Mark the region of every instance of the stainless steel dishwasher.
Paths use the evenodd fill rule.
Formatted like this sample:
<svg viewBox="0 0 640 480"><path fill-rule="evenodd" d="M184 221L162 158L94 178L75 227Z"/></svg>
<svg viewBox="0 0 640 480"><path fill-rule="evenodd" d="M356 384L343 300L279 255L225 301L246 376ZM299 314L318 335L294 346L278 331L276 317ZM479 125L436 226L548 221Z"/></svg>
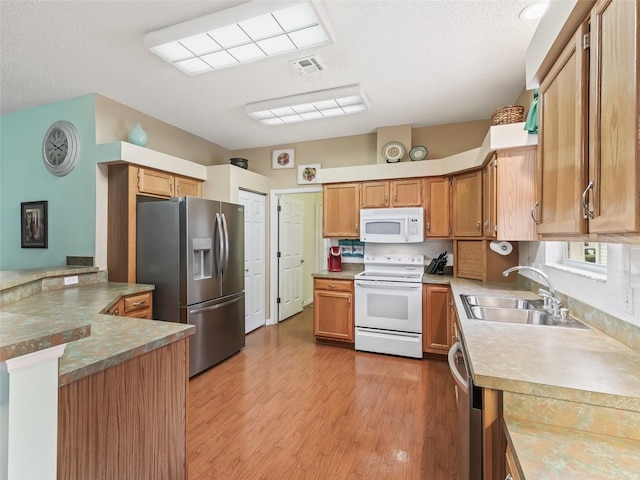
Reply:
<svg viewBox="0 0 640 480"><path fill-rule="evenodd" d="M455 381L455 385L458 421L459 456L458 467L458 480L482 480L483 447L482 442L482 388L474 386L468 365L468 360L461 340L457 340L450 349L448 355L448 361L452 375Z"/></svg>

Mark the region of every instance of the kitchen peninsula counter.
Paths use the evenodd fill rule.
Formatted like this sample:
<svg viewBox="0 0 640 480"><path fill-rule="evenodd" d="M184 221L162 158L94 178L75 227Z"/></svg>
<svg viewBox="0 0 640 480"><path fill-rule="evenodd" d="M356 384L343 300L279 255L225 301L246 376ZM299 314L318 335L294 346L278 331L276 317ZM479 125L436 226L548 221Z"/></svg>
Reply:
<svg viewBox="0 0 640 480"><path fill-rule="evenodd" d="M0 273L0 301L0 354L16 356L46 348L54 341L67 344L58 364L57 475L58 480L85 478L97 480L151 478L166 478L186 480L186 419L188 383L189 337L195 330L195 326L176 323L107 315L106 311L123 296L152 291L155 286L106 282L106 273L91 267L85 271L73 268L62 267L40 271ZM79 284L65 287L65 278Z"/></svg>
<svg viewBox="0 0 640 480"><path fill-rule="evenodd" d="M59 364L59 385L61 386L188 336L195 332L195 327L183 324L113 316L102 314L118 300L120 296L153 290L153 285L145 285L106 282L89 285L73 286L39 293L0 307L0 354L18 351L20 355L69 341ZM23 276L31 281L32 275Z"/></svg>

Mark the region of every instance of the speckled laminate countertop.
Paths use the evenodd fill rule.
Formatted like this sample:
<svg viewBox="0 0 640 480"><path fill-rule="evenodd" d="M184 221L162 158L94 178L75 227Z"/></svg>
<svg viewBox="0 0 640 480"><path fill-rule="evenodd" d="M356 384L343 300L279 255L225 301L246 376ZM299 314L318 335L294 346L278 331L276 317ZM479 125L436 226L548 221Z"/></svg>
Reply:
<svg viewBox="0 0 640 480"><path fill-rule="evenodd" d="M537 298L532 292L515 290L514 284L489 284L456 278L450 283L460 322L461 333L467 352L475 385L506 391L573 402L585 404L612 409L611 417L620 423L625 421L621 411L640 412L640 353L597 330L586 330L541 326L512 324L469 319L460 298L460 294L479 294L528 298ZM523 478L534 480L552 480L581 479L600 480L640 478L640 441L505 417L505 430L517 458L518 467Z"/></svg>
<svg viewBox="0 0 640 480"><path fill-rule="evenodd" d="M640 412L640 352L635 351L597 330L588 330L491 322L467 318L460 294L482 294L538 298L530 291L514 291L515 287L508 284L489 284L456 278L450 281L474 382L479 386L501 390L623 409Z"/></svg>
<svg viewBox="0 0 640 480"><path fill-rule="evenodd" d="M186 337L195 332L195 327L178 323L110 316L98 313L105 311L123 295L153 290L154 286L108 282L72 287L39 293L0 308L0 330L4 347L8 351L12 348L5 339L5 334L24 343L25 339L19 340L26 331L53 333L70 325L90 327L90 336L69 342L59 363L59 385L63 385ZM47 347L33 344L36 350ZM28 322L28 330L23 329Z"/></svg>
<svg viewBox="0 0 640 480"><path fill-rule="evenodd" d="M0 271L0 290L8 289L15 286L20 285L50 277L74 275L85 273L97 272L99 268L95 267L63 266L58 267L42 268L12 271L8 270Z"/></svg>
<svg viewBox="0 0 640 480"><path fill-rule="evenodd" d="M527 479L544 480L637 480L640 476L640 441L624 439L610 436L505 418L505 430L509 441L517 455L517 462L520 475Z"/></svg>

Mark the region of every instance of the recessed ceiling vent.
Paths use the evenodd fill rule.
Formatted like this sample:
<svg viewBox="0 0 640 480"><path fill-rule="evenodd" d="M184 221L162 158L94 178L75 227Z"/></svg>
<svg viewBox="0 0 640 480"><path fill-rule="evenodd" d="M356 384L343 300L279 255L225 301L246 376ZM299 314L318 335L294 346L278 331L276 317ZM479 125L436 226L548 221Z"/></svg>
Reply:
<svg viewBox="0 0 640 480"><path fill-rule="evenodd" d="M304 75L313 74L324 70L325 68L321 63L317 56L310 56L303 58L299 59L288 62L291 67L300 75Z"/></svg>

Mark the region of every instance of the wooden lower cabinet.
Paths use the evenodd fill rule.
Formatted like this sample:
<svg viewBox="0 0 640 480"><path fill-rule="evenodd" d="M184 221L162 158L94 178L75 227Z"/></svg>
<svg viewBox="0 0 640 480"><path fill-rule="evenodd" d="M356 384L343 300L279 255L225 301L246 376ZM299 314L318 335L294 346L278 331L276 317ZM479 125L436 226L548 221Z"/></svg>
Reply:
<svg viewBox="0 0 640 480"><path fill-rule="evenodd" d="M58 415L57 480L89 479L94 480L125 480L158 479L186 480L186 425L188 375L188 339L183 339L65 385L59 387Z"/></svg>
<svg viewBox="0 0 640 480"><path fill-rule="evenodd" d="M425 285L423 288L423 352L442 354L447 354L451 344L451 320L450 307L451 291L449 287L445 285Z"/></svg>
<svg viewBox="0 0 640 480"><path fill-rule="evenodd" d="M149 319L152 319L152 291L137 293L123 296L105 312L109 315Z"/></svg>
<svg viewBox="0 0 640 480"><path fill-rule="evenodd" d="M354 343L353 288L353 280L316 279L314 281L314 335L319 338L341 341L350 343Z"/></svg>

